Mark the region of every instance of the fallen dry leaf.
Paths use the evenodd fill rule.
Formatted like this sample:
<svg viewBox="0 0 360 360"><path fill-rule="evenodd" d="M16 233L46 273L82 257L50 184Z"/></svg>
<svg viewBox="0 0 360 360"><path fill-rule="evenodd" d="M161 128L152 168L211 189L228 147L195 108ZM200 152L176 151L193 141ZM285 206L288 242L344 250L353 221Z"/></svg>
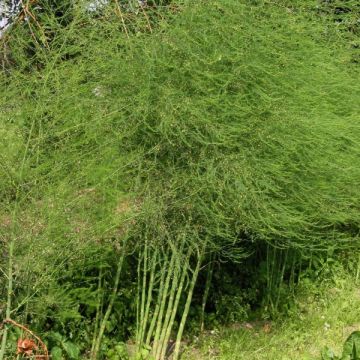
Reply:
<svg viewBox="0 0 360 360"><path fill-rule="evenodd" d="M33 351L38 349L38 347L34 341L30 339L25 339L19 338L17 344L17 354L24 354L28 356L31 356L33 353Z"/></svg>
<svg viewBox="0 0 360 360"><path fill-rule="evenodd" d="M263 326L262 330L266 333L270 333L271 331L271 324L269 323L265 323Z"/></svg>

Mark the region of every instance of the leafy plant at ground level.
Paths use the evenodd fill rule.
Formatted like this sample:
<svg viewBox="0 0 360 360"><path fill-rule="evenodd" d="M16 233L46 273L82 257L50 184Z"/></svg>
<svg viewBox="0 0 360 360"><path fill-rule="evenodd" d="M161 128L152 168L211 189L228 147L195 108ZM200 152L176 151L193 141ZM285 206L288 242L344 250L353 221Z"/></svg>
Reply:
<svg viewBox="0 0 360 360"><path fill-rule="evenodd" d="M344 344L343 348L343 352L341 356L341 357L336 356L331 349L328 348L324 349L322 356L322 360L359 360L360 358L360 331L355 331L348 337Z"/></svg>
<svg viewBox="0 0 360 360"><path fill-rule="evenodd" d="M49 337L54 344L52 348L51 353L52 359L56 360L60 360L64 358L65 354L67 359L75 360L79 359L80 351L79 347L75 344L65 339L60 333L54 332L49 334Z"/></svg>

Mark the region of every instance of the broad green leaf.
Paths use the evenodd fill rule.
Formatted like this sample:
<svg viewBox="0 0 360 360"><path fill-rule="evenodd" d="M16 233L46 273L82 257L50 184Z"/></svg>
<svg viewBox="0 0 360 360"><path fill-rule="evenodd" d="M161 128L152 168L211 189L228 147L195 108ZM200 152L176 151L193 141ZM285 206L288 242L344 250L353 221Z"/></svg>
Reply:
<svg viewBox="0 0 360 360"><path fill-rule="evenodd" d="M325 347L322 352L322 360L336 360L337 358L334 353L329 347Z"/></svg>
<svg viewBox="0 0 360 360"><path fill-rule="evenodd" d="M342 360L360 360L360 331L355 331L348 337L344 345L343 349Z"/></svg>
<svg viewBox="0 0 360 360"><path fill-rule="evenodd" d="M79 358L80 350L74 343L68 341L63 343L63 347L70 359L77 359Z"/></svg>
<svg viewBox="0 0 360 360"><path fill-rule="evenodd" d="M63 352L61 348L56 346L51 349L51 356L52 360L61 360L65 359L63 357Z"/></svg>
<svg viewBox="0 0 360 360"><path fill-rule="evenodd" d="M59 343L61 343L63 341L63 337L60 333L56 332L51 332L51 337Z"/></svg>

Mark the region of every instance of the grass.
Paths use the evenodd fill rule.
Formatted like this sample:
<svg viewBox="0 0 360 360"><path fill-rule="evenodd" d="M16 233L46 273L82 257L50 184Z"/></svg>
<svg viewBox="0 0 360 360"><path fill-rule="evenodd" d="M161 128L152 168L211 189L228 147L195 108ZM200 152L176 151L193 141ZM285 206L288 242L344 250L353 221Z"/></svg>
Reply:
<svg viewBox="0 0 360 360"><path fill-rule="evenodd" d="M327 346L337 354L341 354L343 344L347 337L355 330L360 330L360 289L353 279L346 277L337 281L333 286L324 288L320 284L318 290L314 284L311 289L303 290L303 293L298 295L297 302L298 310L289 317L270 322L261 321L250 323L254 328L248 329L245 323L237 324L214 331L213 336L209 333L198 340L198 344L188 349L183 359L190 360L205 360L209 359L230 360L320 360L322 350Z"/></svg>

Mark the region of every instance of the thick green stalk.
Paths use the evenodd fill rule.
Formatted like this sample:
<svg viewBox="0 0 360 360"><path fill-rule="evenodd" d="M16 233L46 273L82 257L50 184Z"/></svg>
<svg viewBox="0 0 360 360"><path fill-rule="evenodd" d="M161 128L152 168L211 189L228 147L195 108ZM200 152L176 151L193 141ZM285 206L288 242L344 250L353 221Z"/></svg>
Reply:
<svg viewBox="0 0 360 360"><path fill-rule="evenodd" d="M181 341L183 332L189 311L193 293L194 287L198 277L199 272L202 259L202 255L199 255L197 262L196 267L193 273L192 280L191 280L189 289L185 306L178 331L176 339L175 348L172 360L176 360L179 358L180 352Z"/></svg>
<svg viewBox="0 0 360 360"><path fill-rule="evenodd" d="M143 270L143 279L141 295L141 301L140 316L142 322L144 320L145 306L146 289L147 277L147 269L148 253L147 240L145 243L144 255Z"/></svg>
<svg viewBox="0 0 360 360"><path fill-rule="evenodd" d="M10 240L9 247L8 275L7 300L6 307L6 319L10 319L11 313L12 302L13 284L13 268L14 244L14 240ZM8 330L8 324L5 324L4 327L0 352L0 360L3 360L5 353L7 340Z"/></svg>
<svg viewBox="0 0 360 360"><path fill-rule="evenodd" d="M301 280L302 274L303 259L304 257L303 258L303 254L304 253L300 252L300 255L299 260L300 258L299 266L299 270L297 279L297 283L299 284Z"/></svg>
<svg viewBox="0 0 360 360"><path fill-rule="evenodd" d="M167 329L168 324L170 320L174 302L175 298L175 294L179 278L179 271L180 265L178 262L174 268L172 285L169 293L169 297L167 305L167 307L164 320L162 326L159 342L159 347L158 345L157 351L155 355L155 359L162 359L161 355L163 347L166 351L167 344L164 343L166 335Z"/></svg>
<svg viewBox="0 0 360 360"><path fill-rule="evenodd" d="M309 272L312 268L313 264L313 251L311 251L310 254L310 258L308 266L308 270Z"/></svg>
<svg viewBox="0 0 360 360"><path fill-rule="evenodd" d="M98 279L98 300L96 310L95 324L93 340L92 341L91 354L93 353L96 345L96 342L99 325L100 320L101 304L102 299L101 294L102 273L102 268L100 268Z"/></svg>
<svg viewBox="0 0 360 360"><path fill-rule="evenodd" d="M173 244L172 248L173 254L178 254L178 256L175 256L175 262L173 274L173 279L166 310L165 318L163 322L162 327L159 343L159 346L155 355L155 359L162 359L165 357L160 354L166 353L167 343L166 339L167 329L170 321L175 299L175 295L178 284L182 266L183 266L182 261L182 256L185 243L185 238L183 238L178 249L178 243Z"/></svg>
<svg viewBox="0 0 360 360"><path fill-rule="evenodd" d="M164 284L165 280L165 272L164 270L161 274L159 290L154 311L151 322L149 328L147 332L146 343L145 341L146 346L149 346L154 331L155 325L156 324L160 309L160 305L163 293ZM165 267L168 262L166 259L165 263Z"/></svg>
<svg viewBox="0 0 360 360"><path fill-rule="evenodd" d="M142 255L140 252L139 257L137 269L137 283L136 302L136 344L139 345L138 342L138 338L140 331L140 326L141 322L140 315L140 296L141 298L140 291L140 286L141 278L140 273L141 275L141 269Z"/></svg>
<svg viewBox="0 0 360 360"><path fill-rule="evenodd" d="M267 295L266 306L270 305L269 304L270 285L270 275L269 277L270 271L270 248L269 244L267 244L266 251L266 273L267 291Z"/></svg>
<svg viewBox="0 0 360 360"><path fill-rule="evenodd" d="M140 302L139 300L141 300L140 309L140 313L138 316L139 321L137 325L138 330L137 331L137 336L136 343L138 347L138 351L140 351L142 344L142 331L144 324L145 305L146 295L147 272L148 251L147 246L147 241L145 241L144 250L144 256L142 276L142 287L138 289L138 292L140 299L138 299L138 303ZM140 279L141 270L141 264L139 264L138 269L138 278ZM136 310L139 311L139 305ZM139 280L138 285L139 286L140 286L140 282Z"/></svg>
<svg viewBox="0 0 360 360"><path fill-rule="evenodd" d="M359 254L357 266L356 275L355 280L356 278L356 283L358 283L360 272L360 251Z"/></svg>
<svg viewBox="0 0 360 360"><path fill-rule="evenodd" d="M284 256L282 269L279 277L278 290L277 297L275 305L275 309L277 312L280 299L281 285L284 278L285 270L287 262L288 254L288 249L286 249L285 256Z"/></svg>
<svg viewBox="0 0 360 360"><path fill-rule="evenodd" d="M268 270L267 275L268 281L267 298L268 298L267 302L267 306L273 310L274 306L273 297L273 292L276 287L275 279L274 279L276 272L276 257L277 249L272 247L268 245L267 249L269 257Z"/></svg>
<svg viewBox="0 0 360 360"><path fill-rule="evenodd" d="M98 356L103 335L105 330L106 324L111 314L113 306L114 303L117 295L120 278L123 263L125 255L123 254L120 259L118 264L117 271L115 277L115 281L113 289L111 294L110 297L107 309L102 320L97 338L93 353L91 354L91 358L92 360L96 360Z"/></svg>
<svg viewBox="0 0 360 360"><path fill-rule="evenodd" d="M169 285L172 273L173 273L174 267L175 256L174 251L171 256L171 258L164 287L163 291L162 296L159 313L158 317L155 331L155 335L152 349L152 353L154 356L157 352L157 351L159 344L159 340L163 323L163 316L167 298L168 296ZM165 270L164 268L163 271Z"/></svg>
<svg viewBox="0 0 360 360"><path fill-rule="evenodd" d="M295 252L293 252L293 259L291 268L291 272L289 282L290 288L293 296L294 296L295 282L295 273L296 259L297 253Z"/></svg>
<svg viewBox="0 0 360 360"><path fill-rule="evenodd" d="M152 296L155 279L155 273L157 262L157 252L156 250L152 257L152 262L148 287L148 291L146 301L146 306L144 316L141 321L142 323L140 324L141 328L141 332L139 338L139 346L143 346L146 329L150 310L150 306L152 301Z"/></svg>
<svg viewBox="0 0 360 360"><path fill-rule="evenodd" d="M164 341L165 347L163 347L161 354L161 359L165 358L166 352L166 345L168 344L173 326L178 307L183 290L188 269L188 260L190 256L191 252L189 251L187 255L186 261L182 266L182 272L180 282L178 287L174 304L173 304L171 316L170 320L167 326L166 333Z"/></svg>
<svg viewBox="0 0 360 360"><path fill-rule="evenodd" d="M210 262L209 262L207 274L206 279L205 288L202 301L201 313L200 328L200 332L203 332L204 330L204 323L205 309L209 292L212 279L214 264L212 260L212 257L210 257Z"/></svg>

